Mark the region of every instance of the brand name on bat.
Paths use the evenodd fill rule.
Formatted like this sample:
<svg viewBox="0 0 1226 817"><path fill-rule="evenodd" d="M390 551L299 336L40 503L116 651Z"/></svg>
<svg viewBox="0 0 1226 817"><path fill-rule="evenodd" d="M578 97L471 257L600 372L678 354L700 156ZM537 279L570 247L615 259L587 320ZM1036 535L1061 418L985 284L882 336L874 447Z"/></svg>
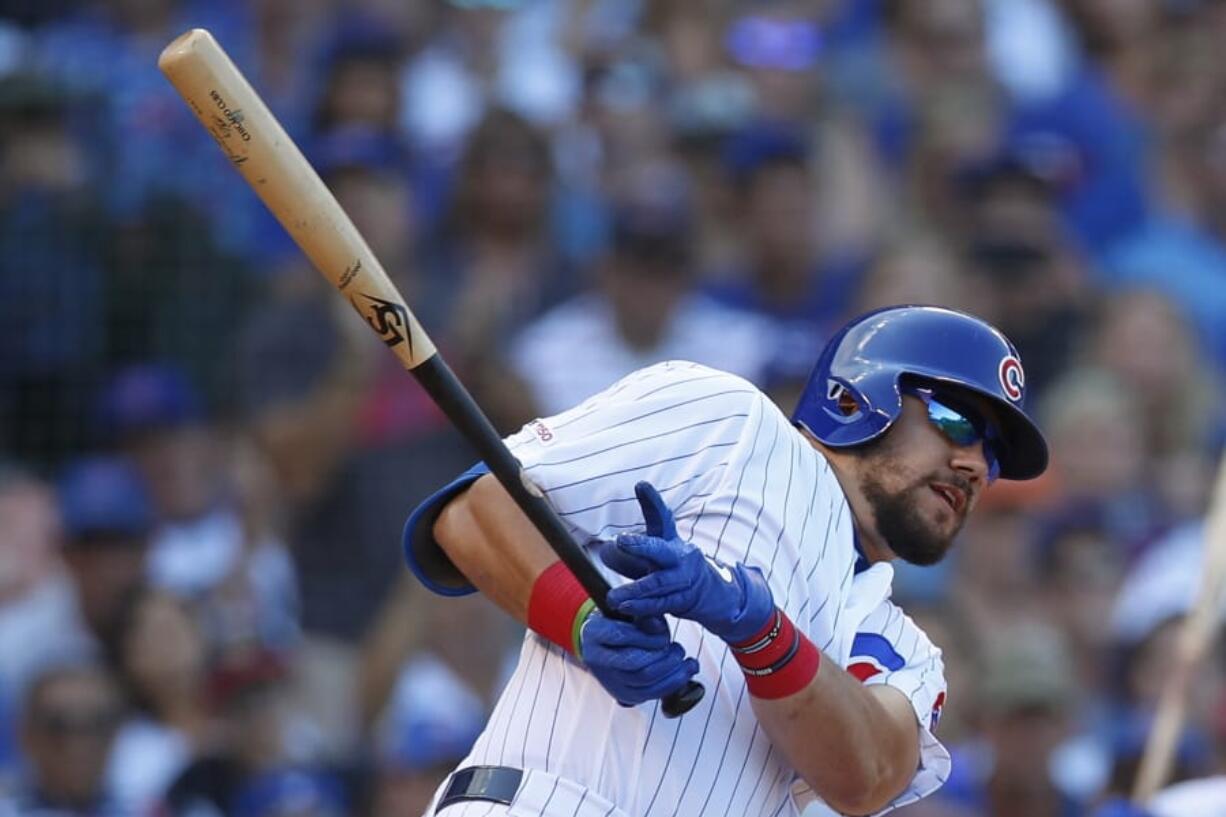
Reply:
<svg viewBox="0 0 1226 817"><path fill-rule="evenodd" d="M210 90L210 97L224 118L243 141L250 141L251 135L243 123L245 118L241 109L234 109L229 107L226 102L216 90Z"/></svg>
<svg viewBox="0 0 1226 817"><path fill-rule="evenodd" d="M339 278L338 285L341 290L345 289L362 270L362 266L361 259L356 259L354 264L346 269Z"/></svg>

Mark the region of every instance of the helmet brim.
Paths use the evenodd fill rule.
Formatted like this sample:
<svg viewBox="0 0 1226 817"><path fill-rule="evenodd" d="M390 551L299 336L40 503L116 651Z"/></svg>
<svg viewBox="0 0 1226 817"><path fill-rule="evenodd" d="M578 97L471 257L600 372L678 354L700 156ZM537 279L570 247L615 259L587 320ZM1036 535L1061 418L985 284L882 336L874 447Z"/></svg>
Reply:
<svg viewBox="0 0 1226 817"><path fill-rule="evenodd" d="M1045 438L1033 420L1020 408L1002 399L997 395L964 382L933 373L914 372L910 374L921 379L938 382L953 390L977 395L989 401L996 409L1002 440L998 457L1001 478L1012 480L1026 480L1038 477L1046 470L1049 460L1049 451Z"/></svg>

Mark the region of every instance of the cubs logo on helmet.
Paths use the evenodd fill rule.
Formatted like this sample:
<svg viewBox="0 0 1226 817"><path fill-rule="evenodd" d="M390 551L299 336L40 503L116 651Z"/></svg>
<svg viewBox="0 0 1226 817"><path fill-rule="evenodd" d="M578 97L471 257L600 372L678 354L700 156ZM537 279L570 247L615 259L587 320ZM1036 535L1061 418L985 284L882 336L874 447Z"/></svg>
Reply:
<svg viewBox="0 0 1226 817"><path fill-rule="evenodd" d="M1009 399L1015 402L1021 401L1024 394L1024 386L1025 382L1024 371L1020 361L1016 356L1008 355L1001 359L998 373L1002 390Z"/></svg>

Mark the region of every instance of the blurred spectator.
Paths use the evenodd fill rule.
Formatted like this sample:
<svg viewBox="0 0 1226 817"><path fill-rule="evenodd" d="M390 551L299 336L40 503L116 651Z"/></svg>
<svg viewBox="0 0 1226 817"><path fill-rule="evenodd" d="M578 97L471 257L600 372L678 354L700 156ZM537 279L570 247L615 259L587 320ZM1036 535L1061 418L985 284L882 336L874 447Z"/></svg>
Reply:
<svg viewBox="0 0 1226 817"><path fill-rule="evenodd" d="M1091 359L1117 375L1139 404L1154 486L1176 517L1188 518L1201 514L1211 482L1212 455L1226 430L1226 416L1220 398L1223 393L1223 370L1206 360L1179 308L1157 290L1125 289L1111 295L1101 305L1090 343Z"/></svg>
<svg viewBox="0 0 1226 817"><path fill-rule="evenodd" d="M208 692L211 708L216 717L217 738L197 754L172 783L160 808L169 815L216 814L235 814L240 807L255 813L283 814L287 804L282 797L300 784L320 783L327 772L317 757L321 747L309 729L303 732L302 712L291 705L290 668L283 655L260 649L234 654L211 674ZM331 808L338 795L329 775L326 790L308 784L302 792L311 796L305 804L308 809L324 805ZM300 774L311 780L289 779ZM327 794L324 802L315 798Z"/></svg>
<svg viewBox="0 0 1226 817"><path fill-rule="evenodd" d="M757 314L774 325L775 347L767 350L768 364L780 379L807 378L815 349L820 349L831 329L851 308L862 268L862 259L830 256L822 242L821 228L815 214L814 192L816 184L810 153L802 133L792 128L758 124L730 138L725 154L726 168L733 180L741 213L741 236L744 246L743 266L724 281L714 281L709 292L721 303Z"/></svg>
<svg viewBox="0 0 1226 817"><path fill-rule="evenodd" d="M124 601L145 578L147 553L154 520L146 485L134 465L121 458L95 457L71 463L59 480L59 500L64 529L64 559L75 589L83 622L89 634L102 643L111 643L115 635Z"/></svg>
<svg viewBox="0 0 1226 817"><path fill-rule="evenodd" d="M236 487L231 469L231 449L218 429L208 421L202 401L182 371L170 366L149 364L125 367L109 382L98 400L99 423L108 439L134 461L149 488L155 520L149 555L148 576L155 585L201 602L212 629L208 636L215 645L257 638L284 645L296 636L296 594L294 570L284 546L272 536L248 538L234 493Z"/></svg>
<svg viewBox="0 0 1226 817"><path fill-rule="evenodd" d="M110 225L99 206L97 180L91 177L87 147L68 125L78 99L63 87L37 75L19 73L0 78L0 250L0 324L6 327L4 348L0 353L0 447L22 461L40 465L55 464L84 446L84 415L87 399L104 359L106 279L103 263L110 246Z"/></svg>
<svg viewBox="0 0 1226 817"><path fill-rule="evenodd" d="M883 243L864 275L854 309L859 313L897 304L931 304L966 310L979 315L984 311L983 304L977 300L958 254L937 234L917 230L907 232Z"/></svg>
<svg viewBox="0 0 1226 817"><path fill-rule="evenodd" d="M663 360L675 359L701 362L760 382L768 348L765 337L772 328L754 316L719 305L696 289L692 257L692 214L685 177L672 167L645 168L633 189L614 205L613 233L608 254L599 264L597 288L555 308L523 331L511 350L512 365L531 390L538 413L548 416L575 405L635 370Z"/></svg>
<svg viewBox="0 0 1226 817"><path fill-rule="evenodd" d="M1074 817L1081 814L1081 805L1060 789L1053 777L1055 752L1071 733L1078 692L1066 647L1056 630L1024 619L1001 633L988 645L980 688L979 710L983 740L954 750L954 773L937 797L964 804L985 817Z"/></svg>
<svg viewBox="0 0 1226 817"><path fill-rule="evenodd" d="M986 644L993 639L996 632L1008 627L1011 621L1042 616L1037 567L1032 549L1032 521L1019 500L1008 496L1000 498L994 489L985 495L984 504L975 516L969 518L962 534L964 543L952 556L954 571L946 590L972 628L976 637Z"/></svg>
<svg viewBox="0 0 1226 817"><path fill-rule="evenodd" d="M457 178L453 204L434 273L451 284L451 302L446 308L446 331L441 340L455 367L497 427L510 431L533 416L523 385L509 376L497 353L517 330L579 288L579 282L551 245L547 215L553 189L553 165L544 135L520 116L496 109L486 116L467 143Z"/></svg>
<svg viewBox="0 0 1226 817"><path fill-rule="evenodd" d="M247 782L238 790L226 812L236 817L344 817L350 813L342 783L331 775L315 771L288 768L263 772Z"/></svg>
<svg viewBox="0 0 1226 817"><path fill-rule="evenodd" d="M568 4L556 2L521 2L517 0L450 0L443 7L431 41L407 65L401 82L404 99L403 130L418 144L433 154L452 155L468 134L494 109L505 108L537 124L558 123L575 108L579 86L578 72L562 41Z"/></svg>
<svg viewBox="0 0 1226 817"><path fill-rule="evenodd" d="M363 642L360 686L362 717L368 726L375 725L383 747L399 758L417 739L403 728L405 717L433 722L430 715L416 708L423 698L414 691L407 703L402 694L420 688L418 682L409 680L421 674L414 668L420 659L433 668L424 674L428 678L449 677L465 691L463 697L487 713L495 703L523 638L523 627L503 616L489 600L479 595L445 600L422 591L411 578L404 577L384 604Z"/></svg>
<svg viewBox="0 0 1226 817"><path fill-rule="evenodd" d="M233 410L232 367L237 328L258 301L261 288L248 264L255 253L237 256L223 249L201 213L175 198L159 198L121 225L108 260L106 296L108 361L114 369L149 361L173 362L199 390L201 406L210 411Z"/></svg>
<svg viewBox="0 0 1226 817"><path fill-rule="evenodd" d="M21 691L48 654L56 654L84 646L78 626L73 590L59 562L60 536L59 515L54 494L47 485L13 466L0 462L0 582L0 664L0 792L16 770L17 710Z"/></svg>
<svg viewBox="0 0 1226 817"><path fill-rule="evenodd" d="M1102 509L1104 524L1112 539L1129 554L1169 523L1169 513L1156 495L1148 466L1150 453L1137 395L1108 372L1090 369L1073 369L1049 389L1037 409L1052 450L1052 479L1057 482L1066 501L1096 501Z"/></svg>
<svg viewBox="0 0 1226 817"><path fill-rule="evenodd" d="M824 34L808 3L774 0L732 19L725 34L725 45L732 61L745 71L754 88L757 116L767 120L806 123L815 118L822 95L819 61L824 51Z"/></svg>
<svg viewBox="0 0 1226 817"><path fill-rule="evenodd" d="M959 178L962 201L958 210L961 226L957 232L972 276L971 285L983 315L996 323L1018 348L1025 362L1027 386L1037 396L1063 371L1074 352L1079 323L1086 310L1087 277L1079 255L1064 230L1055 207L1055 194L1062 182L1058 170L1047 166L1035 145L1009 144L981 161L962 167Z"/></svg>
<svg viewBox="0 0 1226 817"><path fill-rule="evenodd" d="M206 688L207 676L206 645L199 627L188 608L173 595L142 587L126 599L111 656L119 679L136 712L118 732L109 767L110 788L119 803L137 814L151 814L169 786L200 748L207 748L216 737L207 707Z"/></svg>
<svg viewBox="0 0 1226 817"><path fill-rule="evenodd" d="M1092 501L1079 503L1074 501L1040 516L1037 520L1033 554L1037 564L1037 584L1043 599L1041 603L1053 622L1068 639L1078 679L1083 688L1101 694L1109 692L1114 680L1111 670L1111 649L1114 643L1107 623L1124 575L1127 555L1112 537L1106 509ZM1086 714L1092 718L1103 714L1091 710ZM1088 708L1094 707L1094 701L1087 701Z"/></svg>
<svg viewBox="0 0 1226 817"><path fill-rule="evenodd" d="M107 183L101 187L111 211L126 221L168 197L191 203L216 231L210 238L222 241L228 251L252 258L270 249L264 238L273 224L257 197L242 184L228 188L225 207L214 207L218 178L231 173L227 162L167 81L152 69L163 46L190 27L207 27L244 69L254 67L253 43L248 35L257 29L249 23L246 4L167 0L88 3L34 31L33 42L37 69L67 85L74 92L92 96L87 120L77 123L92 146L90 157ZM133 149L129 135L139 126L139 149Z"/></svg>
<svg viewBox="0 0 1226 817"><path fill-rule="evenodd" d="M983 159L1003 144L1014 140L1042 142L1061 152L1067 165L1077 170L1076 183L1061 189L1057 204L1068 225L1084 244L1101 249L1139 225L1146 213L1143 151L1134 121L1093 74L1077 74L1056 92L1036 98L1012 95L993 73L987 58L984 2L980 0L890 0L882 5L888 36L884 76L875 89L856 88L851 102L867 106L883 156L896 167L919 173L919 201L939 209L943 189L961 165Z"/></svg>
<svg viewBox="0 0 1226 817"><path fill-rule="evenodd" d="M398 73L406 47L398 33L378 19L359 17L342 18L324 50L323 59L323 79L313 119L313 128L318 133L346 127L365 127L382 131L393 131L400 117L400 99L398 89Z"/></svg>
<svg viewBox="0 0 1226 817"><path fill-rule="evenodd" d="M375 733L377 775L374 812L379 817L423 813L429 805L437 788L460 760L466 756L483 728L490 706L446 665L429 653L422 653L410 660L404 667L386 711ZM502 656L511 657L505 650Z"/></svg>
<svg viewBox="0 0 1226 817"><path fill-rule="evenodd" d="M24 756L28 763L27 775L15 798L14 809L16 815L118 815L127 813L113 799L106 787L105 772L109 753L121 716L120 699L113 680L102 666L83 659L58 659L44 668L32 679L24 697L21 718L21 739Z"/></svg>
<svg viewBox="0 0 1226 817"><path fill-rule="evenodd" d="M1220 316L1226 312L1226 287L1221 286L1226 265L1226 223L1221 214L1226 201L1226 113L1216 109L1170 150L1181 167L1180 179L1168 181L1167 205L1139 230L1115 243L1103 261L1108 285L1129 285L1153 288L1168 294L1195 323L1198 336L1220 371L1226 364L1226 327Z"/></svg>

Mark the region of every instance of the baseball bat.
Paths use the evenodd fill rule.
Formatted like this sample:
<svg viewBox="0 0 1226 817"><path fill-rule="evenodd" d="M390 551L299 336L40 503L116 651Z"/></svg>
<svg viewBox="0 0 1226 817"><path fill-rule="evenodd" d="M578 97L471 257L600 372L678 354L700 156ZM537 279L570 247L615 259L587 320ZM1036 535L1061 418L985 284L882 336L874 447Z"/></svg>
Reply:
<svg viewBox="0 0 1226 817"><path fill-rule="evenodd" d="M164 47L157 64L226 156L324 277L331 282L420 384L475 449L504 488L607 616L620 618L607 604L608 583L586 556L538 488L530 482L486 416L443 359L346 213L250 84L207 30L194 28ZM663 701L663 713L673 718L691 709L703 697L704 687L693 681Z"/></svg>
<svg viewBox="0 0 1226 817"><path fill-rule="evenodd" d="M1190 684L1211 643L1219 624L1223 590L1226 585L1226 454L1221 461L1204 523L1202 568L1199 591L1192 607L1180 625L1173 668L1164 681L1154 718L1134 784L1132 800L1143 807L1166 782L1171 772L1176 745L1183 727Z"/></svg>

